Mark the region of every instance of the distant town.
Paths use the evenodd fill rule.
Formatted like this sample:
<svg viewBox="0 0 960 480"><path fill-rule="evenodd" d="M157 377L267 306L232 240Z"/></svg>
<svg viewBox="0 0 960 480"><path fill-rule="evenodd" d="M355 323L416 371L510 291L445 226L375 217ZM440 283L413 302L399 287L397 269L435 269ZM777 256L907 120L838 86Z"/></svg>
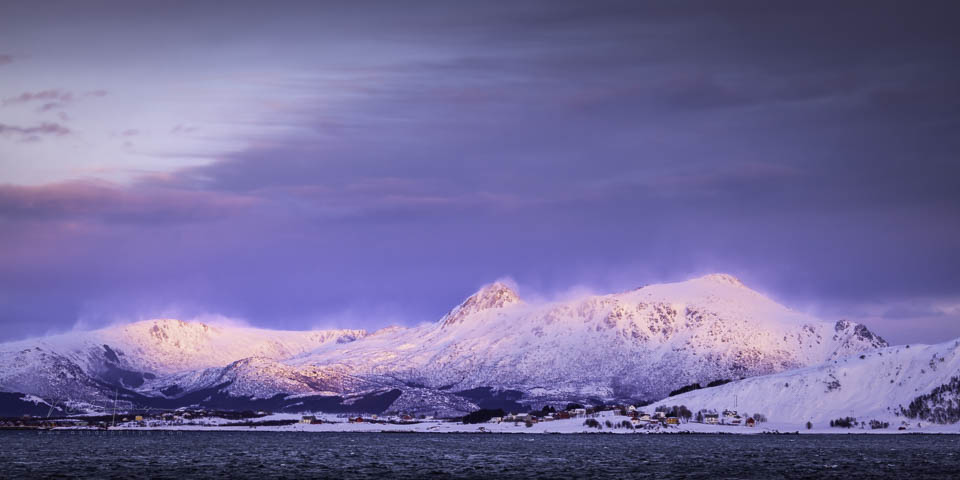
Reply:
<svg viewBox="0 0 960 480"><path fill-rule="evenodd" d="M709 431L709 426L753 428L768 422L763 413L748 414L729 409L692 411L683 405L667 407L660 406L648 411L637 405L586 405L570 403L563 407L545 406L539 410L520 413L506 412L502 409L480 409L462 417L438 418L430 415L405 413L373 414L298 414L261 411L225 411L186 407L170 411L140 411L58 417L27 416L0 419L0 429L47 430L78 429L82 430L221 429L269 429L324 425L335 430L338 425L348 429L368 431L379 426L398 431L408 428L412 431L454 431L499 432L522 431L538 426L549 432L548 424L557 425L560 432L623 432L628 431L667 432L682 425L702 425L701 431ZM830 421L830 428L854 428L887 429L890 424L877 421L859 422L852 417ZM898 430L909 428L904 423ZM808 422L806 429L813 428Z"/></svg>

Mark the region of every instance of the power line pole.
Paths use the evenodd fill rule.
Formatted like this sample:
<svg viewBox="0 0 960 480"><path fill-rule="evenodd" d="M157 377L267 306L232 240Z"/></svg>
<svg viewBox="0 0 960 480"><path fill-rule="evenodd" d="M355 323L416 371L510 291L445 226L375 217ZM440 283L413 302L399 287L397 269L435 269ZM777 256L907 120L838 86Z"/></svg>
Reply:
<svg viewBox="0 0 960 480"><path fill-rule="evenodd" d="M116 411L118 396L118 390L119 389L115 390L115 400L113 408L113 412L112 425L114 428L116 425Z"/></svg>

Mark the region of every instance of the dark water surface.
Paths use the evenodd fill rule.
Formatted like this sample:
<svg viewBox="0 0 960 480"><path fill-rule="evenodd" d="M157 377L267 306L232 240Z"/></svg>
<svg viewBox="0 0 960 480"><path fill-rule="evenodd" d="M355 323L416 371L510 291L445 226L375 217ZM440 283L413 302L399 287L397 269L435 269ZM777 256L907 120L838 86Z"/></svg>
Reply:
<svg viewBox="0 0 960 480"><path fill-rule="evenodd" d="M239 478L745 478L960 478L960 436L952 435L595 435L533 435L235 432L60 432L0 431L0 478L70 477L93 478L167 478L180 479L200 477Z"/></svg>

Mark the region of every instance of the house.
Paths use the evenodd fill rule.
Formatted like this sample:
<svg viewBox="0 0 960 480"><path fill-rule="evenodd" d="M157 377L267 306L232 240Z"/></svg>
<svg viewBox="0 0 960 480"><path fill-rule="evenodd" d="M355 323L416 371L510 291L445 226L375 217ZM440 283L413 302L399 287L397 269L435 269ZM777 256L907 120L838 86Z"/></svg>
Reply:
<svg viewBox="0 0 960 480"><path fill-rule="evenodd" d="M636 418L637 418L642 421L648 422L651 420L651 416L648 414L643 412L639 412Z"/></svg>
<svg viewBox="0 0 960 480"><path fill-rule="evenodd" d="M680 418L671 416L672 417L666 417L665 420L667 425L679 425L679 419Z"/></svg>
<svg viewBox="0 0 960 480"><path fill-rule="evenodd" d="M491 417L491 420L490 418L489 423L501 423L503 419L503 417Z"/></svg>
<svg viewBox="0 0 960 480"><path fill-rule="evenodd" d="M363 423L364 421L364 419L362 417L358 416L359 417L351 418L350 417L349 422L352 423Z"/></svg>
<svg viewBox="0 0 960 480"><path fill-rule="evenodd" d="M630 421L632 425L636 427L645 423L647 422L636 417L632 417Z"/></svg>
<svg viewBox="0 0 960 480"><path fill-rule="evenodd" d="M525 413L520 413L518 414L510 414L502 418L502 420L508 422L523 422L527 421L530 416Z"/></svg>
<svg viewBox="0 0 960 480"><path fill-rule="evenodd" d="M725 424L732 423L733 418L740 418L736 411L724 410L722 415L722 419L721 423Z"/></svg>
<svg viewBox="0 0 960 480"><path fill-rule="evenodd" d="M666 418L666 413L662 411L655 411L653 415L653 418L661 420L665 418Z"/></svg>
<svg viewBox="0 0 960 480"><path fill-rule="evenodd" d="M319 423L314 415L303 415L300 422L302 424L310 424Z"/></svg>
<svg viewBox="0 0 960 480"><path fill-rule="evenodd" d="M745 426L750 427L755 427L756 423L755 419L750 417L749 417L746 419Z"/></svg>
<svg viewBox="0 0 960 480"><path fill-rule="evenodd" d="M559 412L557 412L553 414L554 418L558 420L563 419L567 419L571 418L571 417L570 413L563 411Z"/></svg>
<svg viewBox="0 0 960 480"><path fill-rule="evenodd" d="M577 408L573 410L572 411L573 416L577 417L581 417L586 415L588 411L584 408Z"/></svg>
<svg viewBox="0 0 960 480"><path fill-rule="evenodd" d="M88 422L82 419L57 419L55 420L49 420L43 423L49 428L58 427L80 427L87 426Z"/></svg>
<svg viewBox="0 0 960 480"><path fill-rule="evenodd" d="M635 406L631 405L626 408L626 411L629 413L637 412L637 408Z"/></svg>
<svg viewBox="0 0 960 480"><path fill-rule="evenodd" d="M742 416L741 418L738 414L728 421L729 424L737 426L741 425L742 421Z"/></svg>
<svg viewBox="0 0 960 480"><path fill-rule="evenodd" d="M719 415L715 413L708 413L704 415L704 423L708 424L715 425L719 423Z"/></svg>

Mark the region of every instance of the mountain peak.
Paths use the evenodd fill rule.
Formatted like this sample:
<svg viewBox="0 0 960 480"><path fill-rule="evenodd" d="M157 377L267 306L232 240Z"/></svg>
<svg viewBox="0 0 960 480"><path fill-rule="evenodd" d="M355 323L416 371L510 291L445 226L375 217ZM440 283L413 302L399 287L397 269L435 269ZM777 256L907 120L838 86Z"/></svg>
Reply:
<svg viewBox="0 0 960 480"><path fill-rule="evenodd" d="M850 335L852 339L869 344L876 348L884 348L889 346L888 342L880 336L870 331L865 325L852 322L845 319L837 321L834 328L837 334L846 334Z"/></svg>
<svg viewBox="0 0 960 480"><path fill-rule="evenodd" d="M709 281L714 283L734 285L734 286L743 287L745 286L740 280L732 275L724 273L714 273L700 277L699 280Z"/></svg>
<svg viewBox="0 0 960 480"><path fill-rule="evenodd" d="M441 322L443 326L451 325L457 323L461 323L464 318L472 314L491 309L503 308L515 304L521 303L520 298L514 290L504 283L499 281L486 285L472 295L442 318Z"/></svg>
<svg viewBox="0 0 960 480"><path fill-rule="evenodd" d="M128 334L137 335L145 333L156 340L161 342L169 340L175 341L182 338L184 335L193 336L205 336L210 334L214 330L211 326L201 322L192 322L175 319L157 318L159 319L144 320L124 325L120 329Z"/></svg>

